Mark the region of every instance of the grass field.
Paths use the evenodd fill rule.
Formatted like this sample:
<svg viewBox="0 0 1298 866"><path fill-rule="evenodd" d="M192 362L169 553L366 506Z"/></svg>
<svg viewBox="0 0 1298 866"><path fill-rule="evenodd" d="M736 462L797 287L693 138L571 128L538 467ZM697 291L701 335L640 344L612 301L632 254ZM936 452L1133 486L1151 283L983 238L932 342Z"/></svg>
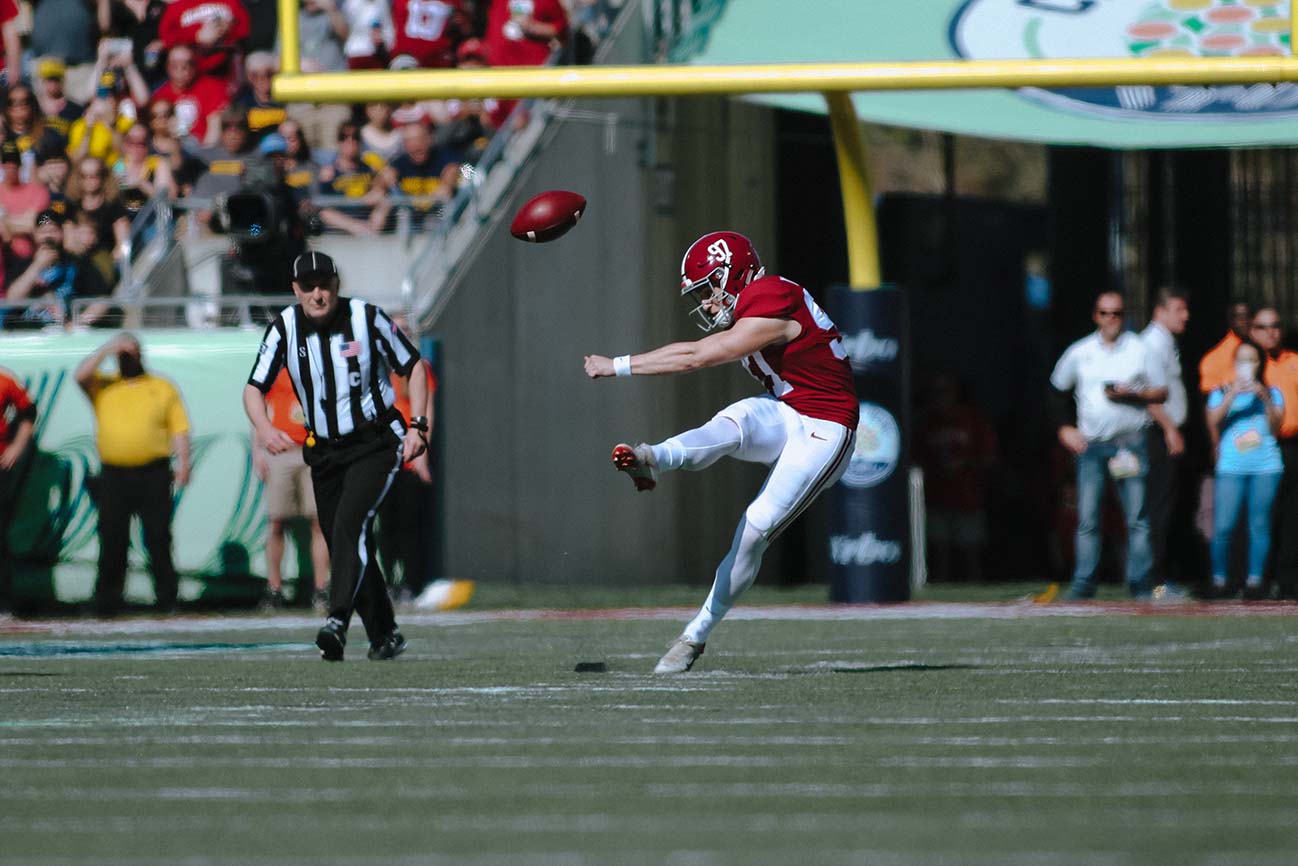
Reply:
<svg viewBox="0 0 1298 866"><path fill-rule="evenodd" d="M1166 609L929 603L879 610L760 604L804 598L767 591L719 629L694 674L669 679L646 674L687 613L684 609L561 612L488 610L403 617L413 648L396 663L369 663L359 651L341 665L323 664L313 651L314 617L25 622L0 630L0 863L39 866L198 866L202 864L730 864L1118 864L1291 865L1298 861L1298 608L1224 606ZM582 660L608 662L606 674L574 674Z"/></svg>

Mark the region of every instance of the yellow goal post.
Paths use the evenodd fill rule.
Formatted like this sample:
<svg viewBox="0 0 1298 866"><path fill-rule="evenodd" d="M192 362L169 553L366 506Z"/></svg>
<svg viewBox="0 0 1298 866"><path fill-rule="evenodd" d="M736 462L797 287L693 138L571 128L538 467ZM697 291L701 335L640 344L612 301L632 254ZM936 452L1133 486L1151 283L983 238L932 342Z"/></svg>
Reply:
<svg viewBox="0 0 1298 866"><path fill-rule="evenodd" d="M1278 57L984 60L693 66L681 65L522 67L463 70L369 70L323 73L302 73L298 22L299 0L278 0L282 68L273 80L273 97L284 102L361 102L379 100L502 98L563 98L726 95L785 92L819 92L827 101L839 167L848 238L850 284L863 290L881 283L876 232L863 135L849 95L857 91L1014 88L1098 87L1132 85L1209 85L1298 82L1298 57ZM1290 3L1290 50L1298 33L1298 0Z"/></svg>

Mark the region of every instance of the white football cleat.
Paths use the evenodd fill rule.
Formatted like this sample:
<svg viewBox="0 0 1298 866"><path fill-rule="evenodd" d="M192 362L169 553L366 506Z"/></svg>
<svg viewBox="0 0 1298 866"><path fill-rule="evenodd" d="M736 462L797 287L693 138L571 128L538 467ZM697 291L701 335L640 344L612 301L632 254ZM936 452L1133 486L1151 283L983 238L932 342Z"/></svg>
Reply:
<svg viewBox="0 0 1298 866"><path fill-rule="evenodd" d="M612 458L615 468L626 473L632 478L637 491L652 491L656 486L659 473L650 447L643 443L634 447L626 444L619 444L613 449Z"/></svg>
<svg viewBox="0 0 1298 866"><path fill-rule="evenodd" d="M686 640L683 636L670 643L667 651L657 664L654 670L654 674L670 674L683 673L689 671L694 663L703 653L705 649L705 643Z"/></svg>

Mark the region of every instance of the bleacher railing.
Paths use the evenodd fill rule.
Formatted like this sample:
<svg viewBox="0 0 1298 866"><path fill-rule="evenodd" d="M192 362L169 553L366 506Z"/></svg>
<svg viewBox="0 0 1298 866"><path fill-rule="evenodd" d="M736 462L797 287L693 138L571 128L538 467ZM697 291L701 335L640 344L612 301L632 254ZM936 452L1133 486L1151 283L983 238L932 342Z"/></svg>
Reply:
<svg viewBox="0 0 1298 866"><path fill-rule="evenodd" d="M113 295L99 297L73 298L68 305L70 314L67 319L47 323L17 322L5 333L16 335L37 332L79 332L95 328L186 327L190 328L225 327L264 328L269 318L265 311L277 312L297 301L292 294L234 294L206 293L177 296L145 296L127 297L120 288ZM22 310L49 308L52 302L46 298L0 299L0 312L11 314ZM87 312L107 308L108 312L96 316L96 321L87 321Z"/></svg>

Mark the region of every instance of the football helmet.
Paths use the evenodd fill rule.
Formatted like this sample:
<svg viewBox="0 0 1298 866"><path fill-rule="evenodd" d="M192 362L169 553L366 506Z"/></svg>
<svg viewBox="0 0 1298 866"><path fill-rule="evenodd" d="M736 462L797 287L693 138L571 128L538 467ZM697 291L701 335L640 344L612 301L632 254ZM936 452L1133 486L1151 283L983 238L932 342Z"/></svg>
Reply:
<svg viewBox="0 0 1298 866"><path fill-rule="evenodd" d="M764 275L764 270L749 238L734 232L723 231L707 233L690 245L683 258L681 268L681 297L691 296L695 305L690 314L691 319L705 332L729 327L732 323L738 293L753 281ZM708 303L716 304L717 312L709 312L704 306Z"/></svg>

